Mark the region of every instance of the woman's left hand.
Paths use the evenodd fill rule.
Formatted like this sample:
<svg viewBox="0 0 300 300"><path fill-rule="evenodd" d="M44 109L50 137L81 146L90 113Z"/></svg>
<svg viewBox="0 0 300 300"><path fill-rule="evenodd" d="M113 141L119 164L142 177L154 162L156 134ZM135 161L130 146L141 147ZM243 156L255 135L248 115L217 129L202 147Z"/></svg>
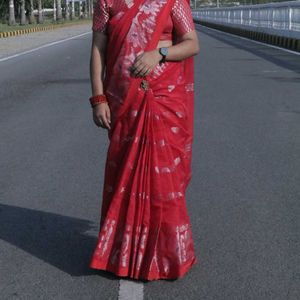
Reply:
<svg viewBox="0 0 300 300"><path fill-rule="evenodd" d="M136 57L135 61L131 69L133 76L138 77L142 77L148 75L160 61L162 57L157 48L154 50L144 52Z"/></svg>

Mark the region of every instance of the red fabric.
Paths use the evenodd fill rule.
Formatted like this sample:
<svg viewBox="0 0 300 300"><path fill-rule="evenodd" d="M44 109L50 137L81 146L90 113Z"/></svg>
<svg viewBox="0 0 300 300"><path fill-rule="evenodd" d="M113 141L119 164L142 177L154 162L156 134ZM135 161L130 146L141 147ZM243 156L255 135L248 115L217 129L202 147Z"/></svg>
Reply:
<svg viewBox="0 0 300 300"><path fill-rule="evenodd" d="M97 244L89 264L91 268L107 270L121 276L128 276L135 279L153 280L166 278L170 279L183 276L197 261L195 254L190 221L186 205L185 191L191 178L191 164L193 133L194 97L194 62L193 57L180 61L168 61L162 65L157 65L149 75L143 78L131 77L128 69L134 62L136 56L143 51L155 49L165 27L165 23L175 0L138 0L125 14L117 15L110 19L108 29L109 33L104 90L108 100L112 116L111 130L108 131L109 144L105 168L100 227ZM147 79L150 88L146 91L140 86L142 79Z"/></svg>
<svg viewBox="0 0 300 300"><path fill-rule="evenodd" d="M190 8L188 1L179 0L175 0L169 15L162 34L160 40L172 40L172 33L176 33L176 36L181 36L190 31L195 29L195 28ZM97 31L103 32L107 33L107 30L109 18L121 13L127 10L134 3L127 0L96 0L94 7L93 21L92 30Z"/></svg>
<svg viewBox="0 0 300 300"><path fill-rule="evenodd" d="M172 40L173 34L172 36L173 26L173 22L171 16L172 15L169 15L165 26L163 31L160 37L160 40Z"/></svg>

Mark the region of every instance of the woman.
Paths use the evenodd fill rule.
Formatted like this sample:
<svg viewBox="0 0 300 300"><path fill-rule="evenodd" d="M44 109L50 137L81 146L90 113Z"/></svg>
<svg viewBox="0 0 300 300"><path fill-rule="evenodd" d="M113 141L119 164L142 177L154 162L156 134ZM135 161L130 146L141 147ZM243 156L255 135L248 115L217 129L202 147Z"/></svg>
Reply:
<svg viewBox="0 0 300 300"><path fill-rule="evenodd" d="M94 7L93 26L93 37L91 53L90 71L92 90L91 104L93 108L93 119L96 125L107 130L110 143L107 152L99 234L97 244L90 261L90 267L109 271L119 276L145 280L174 279L181 277L198 261L195 255L190 223L186 205L185 191L191 178L191 161L193 134L193 105L194 95L193 56L199 52L198 41L189 5L186 0L98 0Z"/></svg>

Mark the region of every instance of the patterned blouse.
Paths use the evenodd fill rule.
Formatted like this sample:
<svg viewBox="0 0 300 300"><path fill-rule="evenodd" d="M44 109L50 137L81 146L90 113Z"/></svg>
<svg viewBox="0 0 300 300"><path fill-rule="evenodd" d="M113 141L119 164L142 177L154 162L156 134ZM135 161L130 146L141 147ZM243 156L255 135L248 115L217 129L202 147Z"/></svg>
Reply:
<svg viewBox="0 0 300 300"><path fill-rule="evenodd" d="M176 36L181 36L195 29L195 27L190 7L186 0L175 0L174 4L167 22L166 26L162 35L161 40L172 39L172 33L174 29ZM108 24L108 19L118 13L123 12L128 8L130 8L133 4L133 0L98 0L94 5L94 10L92 30L95 31L99 31L107 34Z"/></svg>

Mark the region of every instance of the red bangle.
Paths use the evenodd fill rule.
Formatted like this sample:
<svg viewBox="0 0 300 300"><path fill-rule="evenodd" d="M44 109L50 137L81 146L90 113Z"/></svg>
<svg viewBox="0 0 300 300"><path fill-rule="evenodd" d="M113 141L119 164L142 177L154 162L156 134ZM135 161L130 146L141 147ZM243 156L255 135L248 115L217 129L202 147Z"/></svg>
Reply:
<svg viewBox="0 0 300 300"><path fill-rule="evenodd" d="M101 103L106 103L108 102L106 96L107 95L102 94L100 95L91 96L90 98L89 98L91 106L94 107L98 104Z"/></svg>

